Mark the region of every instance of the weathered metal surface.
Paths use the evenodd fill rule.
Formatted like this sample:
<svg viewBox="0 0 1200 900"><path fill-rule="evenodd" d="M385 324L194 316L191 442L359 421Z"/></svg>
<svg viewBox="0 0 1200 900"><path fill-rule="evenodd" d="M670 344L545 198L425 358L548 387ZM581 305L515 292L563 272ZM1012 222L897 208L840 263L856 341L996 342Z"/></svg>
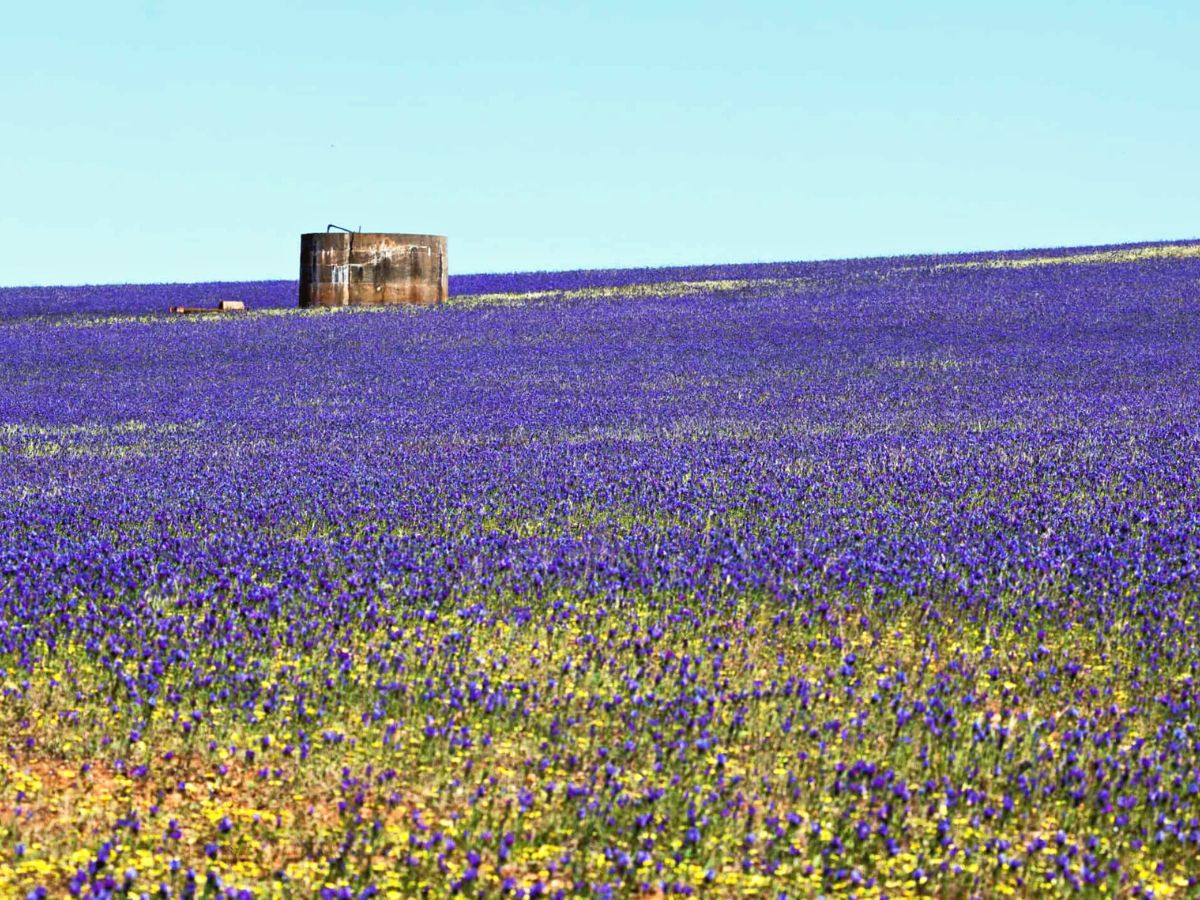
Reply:
<svg viewBox="0 0 1200 900"><path fill-rule="evenodd" d="M443 236L383 233L325 233L302 234L299 286L299 303L301 307L363 305L428 304L441 302L448 297L447 239Z"/></svg>

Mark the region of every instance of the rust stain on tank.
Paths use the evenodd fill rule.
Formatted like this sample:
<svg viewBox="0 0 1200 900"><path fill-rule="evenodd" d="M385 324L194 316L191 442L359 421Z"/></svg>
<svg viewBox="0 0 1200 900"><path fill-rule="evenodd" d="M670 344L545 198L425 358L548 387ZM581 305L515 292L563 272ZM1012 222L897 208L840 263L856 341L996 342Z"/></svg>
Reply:
<svg viewBox="0 0 1200 900"><path fill-rule="evenodd" d="M441 302L448 297L447 239L443 236L423 234L319 232L302 234L299 287L299 305L303 307L365 305L430 304Z"/></svg>

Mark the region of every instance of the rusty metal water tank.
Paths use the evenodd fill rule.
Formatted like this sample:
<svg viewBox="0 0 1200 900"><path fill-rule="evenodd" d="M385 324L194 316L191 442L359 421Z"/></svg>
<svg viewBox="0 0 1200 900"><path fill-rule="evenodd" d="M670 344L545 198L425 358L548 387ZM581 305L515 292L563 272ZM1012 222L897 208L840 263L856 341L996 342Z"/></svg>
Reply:
<svg viewBox="0 0 1200 900"><path fill-rule="evenodd" d="M299 306L304 307L362 305L427 304L442 302L448 295L447 238L437 235L328 231L302 234L299 286Z"/></svg>

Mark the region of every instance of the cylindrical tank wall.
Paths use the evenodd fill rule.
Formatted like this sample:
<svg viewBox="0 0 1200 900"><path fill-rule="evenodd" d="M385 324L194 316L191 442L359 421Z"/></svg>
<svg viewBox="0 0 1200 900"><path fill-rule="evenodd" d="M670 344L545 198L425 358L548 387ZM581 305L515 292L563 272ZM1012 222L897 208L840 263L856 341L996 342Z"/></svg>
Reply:
<svg viewBox="0 0 1200 900"><path fill-rule="evenodd" d="M298 303L302 307L360 305L425 304L441 302L448 297L447 239L443 236L406 234L329 232L302 234Z"/></svg>

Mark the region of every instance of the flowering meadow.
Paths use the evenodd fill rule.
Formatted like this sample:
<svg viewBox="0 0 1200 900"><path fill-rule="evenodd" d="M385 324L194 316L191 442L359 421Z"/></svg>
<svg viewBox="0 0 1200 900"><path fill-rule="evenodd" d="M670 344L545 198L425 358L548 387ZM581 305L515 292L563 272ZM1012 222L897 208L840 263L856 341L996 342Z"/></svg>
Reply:
<svg viewBox="0 0 1200 900"><path fill-rule="evenodd" d="M0 897L421 897L1196 896L1200 877L1200 243L962 256L457 278L441 307L296 311L294 282L0 290ZM170 303L241 297L255 310L242 316L169 317Z"/></svg>

